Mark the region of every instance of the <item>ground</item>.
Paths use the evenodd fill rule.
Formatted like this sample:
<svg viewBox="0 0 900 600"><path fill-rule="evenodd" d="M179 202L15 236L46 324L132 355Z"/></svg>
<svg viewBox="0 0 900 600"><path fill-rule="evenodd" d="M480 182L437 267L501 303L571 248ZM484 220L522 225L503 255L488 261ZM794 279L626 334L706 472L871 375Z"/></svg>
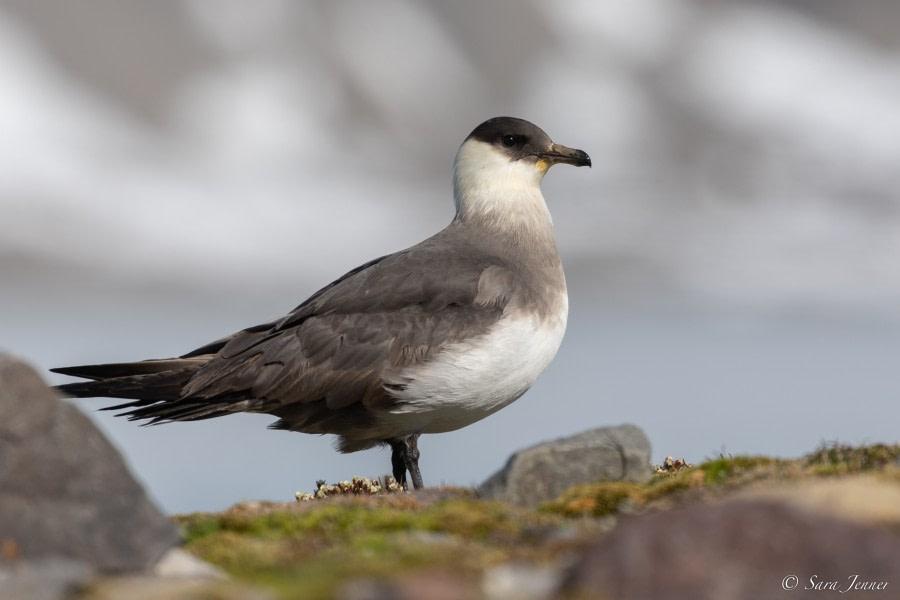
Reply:
<svg viewBox="0 0 900 600"><path fill-rule="evenodd" d="M830 444L798 459L785 460L762 456L722 456L694 465L671 459L656 467L647 466L651 475L646 483L602 482L575 486L554 500L534 510L478 499L472 490L456 488L429 489L416 492L342 493L335 487L327 497L290 503L244 502L220 513L198 513L174 517L184 532L186 550L223 569L232 580L210 584L203 594L183 597L250 598L250 589L275 598L392 597L503 597L504 591L522 585L539 598L559 598L550 593L568 562L587 545L615 527L620 517L732 497L781 499L819 508L900 534L900 444L857 447ZM382 596L353 593L361 586L369 591L385 588ZM100 588L85 597L105 598Z"/></svg>

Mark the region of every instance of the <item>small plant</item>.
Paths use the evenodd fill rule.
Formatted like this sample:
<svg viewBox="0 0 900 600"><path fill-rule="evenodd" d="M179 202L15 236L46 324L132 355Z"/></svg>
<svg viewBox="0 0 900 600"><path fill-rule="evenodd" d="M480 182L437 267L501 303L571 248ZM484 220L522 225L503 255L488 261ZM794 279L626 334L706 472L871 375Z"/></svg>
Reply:
<svg viewBox="0 0 900 600"><path fill-rule="evenodd" d="M824 443L806 457L806 466L821 467L820 471L838 473L843 473L881 469L900 460L900 445L877 444L865 446L854 446L834 442L830 443Z"/></svg>
<svg viewBox="0 0 900 600"><path fill-rule="evenodd" d="M667 456L662 465L655 465L652 467L655 475L671 475L693 467L692 464L687 463L685 459L675 459L671 456Z"/></svg>
<svg viewBox="0 0 900 600"><path fill-rule="evenodd" d="M597 517L615 513L629 506L636 506L642 504L644 500L643 485L635 483L622 481L610 481L579 485L574 486L552 501L543 505L541 510L568 516L578 516L587 515Z"/></svg>
<svg viewBox="0 0 900 600"><path fill-rule="evenodd" d="M341 480L336 484L327 484L325 480L317 480L316 485L316 491L311 493L296 492L295 497L298 502L306 502L314 500L321 500L331 496L349 495L356 496L376 495L382 493L391 493L404 491L402 486L392 476L386 476L384 480L364 478L354 476L352 481Z"/></svg>
<svg viewBox="0 0 900 600"><path fill-rule="evenodd" d="M705 483L712 485L720 484L728 482L739 476L760 468L767 467L778 464L777 460L769 457L761 456L721 456L703 463L697 467L705 473Z"/></svg>

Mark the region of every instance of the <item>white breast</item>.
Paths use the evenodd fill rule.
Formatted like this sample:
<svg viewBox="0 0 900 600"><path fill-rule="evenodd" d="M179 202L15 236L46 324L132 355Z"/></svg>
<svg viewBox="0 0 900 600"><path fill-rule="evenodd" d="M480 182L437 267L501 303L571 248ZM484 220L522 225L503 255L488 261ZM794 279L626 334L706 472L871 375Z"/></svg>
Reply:
<svg viewBox="0 0 900 600"><path fill-rule="evenodd" d="M552 360L560 346L566 327L568 305L564 291L558 315L542 320L533 315L512 313L504 317L485 335L449 346L435 358L404 373L411 381L397 396L400 405L383 418L392 427L400 426L407 432L438 433L458 429L481 419L511 403L527 391Z"/></svg>

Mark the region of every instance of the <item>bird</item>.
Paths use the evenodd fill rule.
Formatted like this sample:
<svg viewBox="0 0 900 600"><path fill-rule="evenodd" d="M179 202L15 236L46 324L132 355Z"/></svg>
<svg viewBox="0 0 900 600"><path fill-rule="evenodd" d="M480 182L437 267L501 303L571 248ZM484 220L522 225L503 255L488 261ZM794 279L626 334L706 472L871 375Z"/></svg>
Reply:
<svg viewBox="0 0 900 600"><path fill-rule="evenodd" d="M592 166L587 152L554 143L544 131L525 119L497 116L478 125L460 145L453 164L454 218L442 231L409 248L371 260L326 285L282 318L249 327L174 358L54 368L50 371L86 380L56 386L66 396L119 398L128 401L101 409L121 411L118 415L147 424L202 420L241 412L264 413L278 418L269 428L316 434L334 434L338 452L353 452L379 446L390 446L393 478L406 490L423 488L418 444L420 435L454 431L489 416L522 396L551 362L563 340L568 314L567 288L551 216L540 188L544 175L552 165Z"/></svg>

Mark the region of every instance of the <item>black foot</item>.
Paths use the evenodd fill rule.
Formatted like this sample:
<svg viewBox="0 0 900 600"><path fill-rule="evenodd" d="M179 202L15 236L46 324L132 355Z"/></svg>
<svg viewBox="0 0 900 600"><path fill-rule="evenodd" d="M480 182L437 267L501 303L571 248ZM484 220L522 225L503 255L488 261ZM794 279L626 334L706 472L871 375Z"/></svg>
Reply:
<svg viewBox="0 0 900 600"><path fill-rule="evenodd" d="M388 441L392 450L392 455L391 459L393 475L395 479L399 484L408 489L407 476L408 470L412 483L414 489L420 489L424 487L421 473L419 469L418 462L420 455L417 445L417 442L420 434L415 434L402 438Z"/></svg>

